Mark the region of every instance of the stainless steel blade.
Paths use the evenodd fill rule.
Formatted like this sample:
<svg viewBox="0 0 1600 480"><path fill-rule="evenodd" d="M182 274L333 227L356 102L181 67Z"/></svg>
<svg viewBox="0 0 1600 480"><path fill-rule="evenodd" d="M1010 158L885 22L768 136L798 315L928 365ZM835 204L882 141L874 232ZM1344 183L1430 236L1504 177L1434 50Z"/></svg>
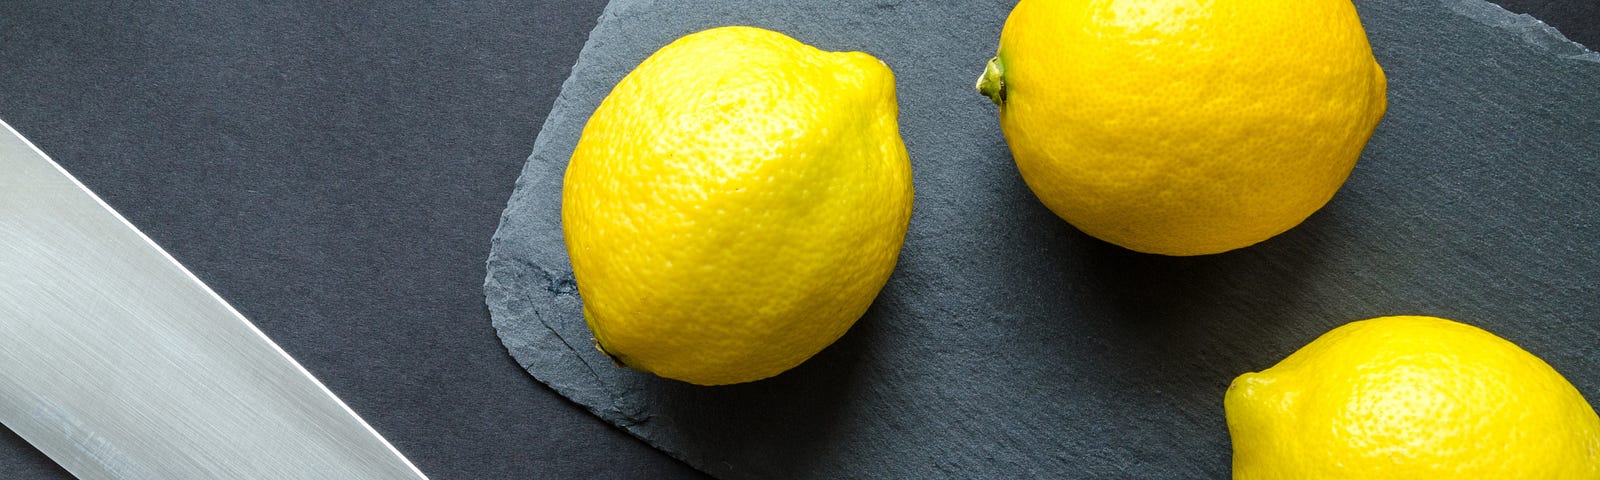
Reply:
<svg viewBox="0 0 1600 480"><path fill-rule="evenodd" d="M0 122L0 273L0 421L81 479L421 479L424 475L300 365L174 259L4 122Z"/></svg>

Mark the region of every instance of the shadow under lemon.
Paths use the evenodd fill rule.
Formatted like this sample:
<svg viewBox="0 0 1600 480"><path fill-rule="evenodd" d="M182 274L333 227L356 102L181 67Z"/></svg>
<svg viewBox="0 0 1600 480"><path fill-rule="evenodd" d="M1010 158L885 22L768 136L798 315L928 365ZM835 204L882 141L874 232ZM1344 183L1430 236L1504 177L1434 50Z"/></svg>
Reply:
<svg viewBox="0 0 1600 480"><path fill-rule="evenodd" d="M641 428L672 428L672 435L658 435L654 438L692 443L694 448L676 448L667 450L722 457L687 459L692 464L704 466L711 475L738 478L769 478L781 476L813 477L820 461L840 457L839 449L848 447L839 434L841 423L849 421L864 388L872 388L862 378L874 355L872 347L884 341L883 307L877 302L838 340L798 366L776 376L752 382L711 387L702 386L651 376L638 387L654 391L646 395L655 401L650 416L637 423L656 423L656 427L637 425ZM759 465L759 471L733 471L735 465ZM878 297L892 292L893 281Z"/></svg>
<svg viewBox="0 0 1600 480"><path fill-rule="evenodd" d="M997 308L1010 316L1007 346L1025 352L1016 357L1041 363L1018 367L1013 383L1038 383L1034 396L1053 401L1051 405L1034 409L1064 431L1084 432L1061 447L1077 451L1110 452L1131 464L1181 465L1200 473L1226 473L1228 436L1221 401L1231 380L1242 373L1264 369L1341 319L1307 314L1318 310L1309 274L1327 266L1327 238L1339 229L1339 216L1318 212L1294 229L1256 245L1220 254L1178 257L1138 253L1099 240L1082 233L1043 207L1017 176L1014 191L997 218L1016 259L994 269L995 282L1018 286L1018 290L995 290ZM1169 458L1174 451L1190 457L1176 463Z"/></svg>

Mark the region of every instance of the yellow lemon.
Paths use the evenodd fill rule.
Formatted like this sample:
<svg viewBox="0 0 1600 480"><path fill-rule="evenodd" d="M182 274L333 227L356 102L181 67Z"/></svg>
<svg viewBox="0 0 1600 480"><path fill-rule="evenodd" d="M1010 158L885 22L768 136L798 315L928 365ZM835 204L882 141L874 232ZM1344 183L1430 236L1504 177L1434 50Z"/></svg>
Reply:
<svg viewBox="0 0 1600 480"><path fill-rule="evenodd" d="M1386 79L1375 58L1350 0L1022 0L1004 24L997 55L980 78L978 88L998 104L1001 126L1024 181L1048 208L1087 234L1132 250L1172 255L1210 254L1252 245L1292 228L1324 205L1344 182L1386 108Z"/></svg>
<svg viewBox="0 0 1600 480"><path fill-rule="evenodd" d="M862 52L824 52L776 32L750 27L723 27L687 35L661 48L620 81L588 120L564 176L562 217L564 234L587 321L600 349L627 366L695 384L712 385L752 381L776 375L799 364L836 340L863 314L891 274L907 230L913 197L909 159L899 134L893 73L882 61Z"/></svg>
<svg viewBox="0 0 1600 480"><path fill-rule="evenodd" d="M1417 479L1440 480L1600 480L1600 418L1575 388L1546 363L1512 343L1476 327L1432 317L1401 316L1358 321L1330 331L1266 371L1246 374L1234 380L1225 397L1226 420L1234 443L1234 478L1248 480Z"/></svg>

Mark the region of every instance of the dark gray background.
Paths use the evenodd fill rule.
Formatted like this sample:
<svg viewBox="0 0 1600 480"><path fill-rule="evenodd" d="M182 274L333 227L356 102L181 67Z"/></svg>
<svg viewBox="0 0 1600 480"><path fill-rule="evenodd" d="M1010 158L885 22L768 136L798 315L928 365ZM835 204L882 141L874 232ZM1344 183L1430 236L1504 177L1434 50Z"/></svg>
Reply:
<svg viewBox="0 0 1600 480"><path fill-rule="evenodd" d="M544 0L438 4L415 2L228 2L165 2L121 3L0 2L0 116L60 162L242 311L434 478L694 478L699 475L599 421L531 379L506 355L489 324L481 289L490 236L549 106L604 2ZM1512 11L1531 12L1592 48L1600 42L1600 5L1590 0L1502 1ZM65 472L6 430L0 429L0 478L67 478Z"/></svg>
<svg viewBox="0 0 1600 480"><path fill-rule="evenodd" d="M1270 366L1325 332L1351 320L1403 313L1441 316L1483 327L1542 357L1600 405L1600 302L1600 161L1600 56L1568 41L1547 25L1480 0L1354 1L1376 57L1389 79L1387 113L1337 197L1293 230L1251 247L1216 255L1179 258L1136 254L1083 235L1044 209L1018 176L990 103L973 91L970 75L989 58L1012 0L907 3L896 0L611 0L579 57L540 134L491 244L486 294L493 323L513 355L537 380L690 465L726 479L1075 478L1195 479L1228 477L1231 445L1221 398L1238 374ZM826 50L869 51L895 71L900 132L912 160L918 198L894 274L850 333L803 364L770 380L715 388L699 388L618 367L592 347L560 230L562 174L593 110L632 67L680 35L728 24L768 27Z"/></svg>

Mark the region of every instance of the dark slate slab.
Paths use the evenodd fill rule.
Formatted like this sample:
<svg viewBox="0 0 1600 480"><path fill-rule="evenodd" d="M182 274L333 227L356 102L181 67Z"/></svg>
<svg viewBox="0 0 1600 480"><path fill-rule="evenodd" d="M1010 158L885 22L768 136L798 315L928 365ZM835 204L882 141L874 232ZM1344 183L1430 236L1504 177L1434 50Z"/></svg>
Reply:
<svg viewBox="0 0 1600 480"><path fill-rule="evenodd" d="M434 480L706 478L611 426L535 381L508 356L493 329L481 295L489 241L541 123L606 2L602 0L536 0L293 2L178 0L0 1L0 115L219 293ZM6 427L0 425L0 480L67 480L72 476ZM0 331L14 331L13 319L0 315ZM0 275L15 275L10 265L0 265ZM108 447L84 435L91 448Z"/></svg>
<svg viewBox="0 0 1600 480"><path fill-rule="evenodd" d="M1348 321L1389 314L1433 314L1483 326L1527 348L1561 370L1593 402L1600 399L1600 69L1600 58L1528 17L1513 15L1481 1L1357 2L1375 49L1390 78L1390 110L1348 183L1327 207L1293 231L1249 249L1195 259L1135 254L1087 237L1053 216L1034 199L1016 173L989 102L972 91L972 82L994 48L1009 2L682 1L618 0L608 5L542 130L493 241L485 292L495 325L509 351L532 375L600 416L697 467L723 478L943 478L947 477L1224 478L1231 455L1220 399L1233 376L1269 366L1322 333ZM595 350L583 323L559 228L560 176L585 120L612 85L653 50L686 33L731 23L767 27L828 50L865 50L885 60L898 74L903 132L915 169L917 198L908 240L895 275L867 315L840 341L798 369L764 382L713 388L690 386L615 367Z"/></svg>

